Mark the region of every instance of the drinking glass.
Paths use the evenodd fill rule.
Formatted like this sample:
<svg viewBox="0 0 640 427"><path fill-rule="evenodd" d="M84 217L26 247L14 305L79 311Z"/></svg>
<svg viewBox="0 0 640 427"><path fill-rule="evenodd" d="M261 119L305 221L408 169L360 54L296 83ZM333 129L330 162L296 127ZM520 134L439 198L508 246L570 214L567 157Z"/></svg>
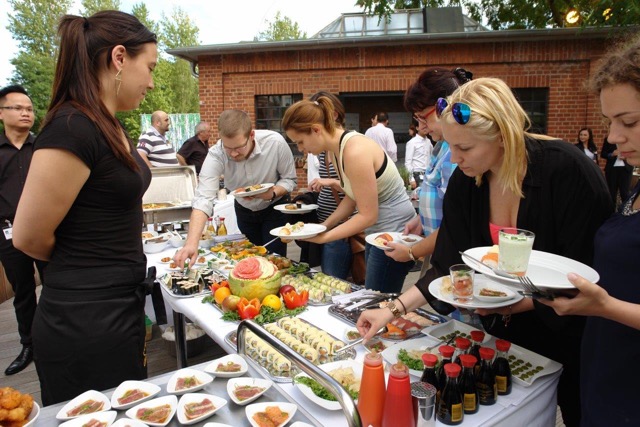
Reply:
<svg viewBox="0 0 640 427"><path fill-rule="evenodd" d="M526 273L535 237L534 233L530 231L516 228L504 228L499 231L499 254L498 265L499 269L518 276L524 276Z"/></svg>
<svg viewBox="0 0 640 427"><path fill-rule="evenodd" d="M474 291L474 277L475 271L466 264L456 264L450 267L450 274L453 290L453 296L455 301L464 302L469 302L472 300Z"/></svg>

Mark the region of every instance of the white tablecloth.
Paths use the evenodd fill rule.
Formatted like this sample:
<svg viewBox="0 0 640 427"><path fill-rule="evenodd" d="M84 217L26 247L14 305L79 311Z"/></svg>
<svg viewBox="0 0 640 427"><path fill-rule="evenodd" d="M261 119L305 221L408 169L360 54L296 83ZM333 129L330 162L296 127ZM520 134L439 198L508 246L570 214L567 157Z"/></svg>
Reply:
<svg viewBox="0 0 640 427"><path fill-rule="evenodd" d="M497 404L490 406L481 406L477 414L465 415L463 426L513 426L542 427L555 425L557 398L556 391L561 371L538 379L528 388L513 383L512 394L508 396L499 396ZM224 341L225 335L237 329L237 323L221 321L221 312L209 304L202 304L201 297L189 298L176 298L164 293L166 302L175 311L183 314L198 325L228 353L235 353L236 349ZM283 390L307 408L312 415L324 425L331 426L346 426L347 422L341 411L330 411L313 404L297 388L290 384L281 384ZM309 307L300 317L318 326L337 337L342 337L345 330L353 327L328 314L328 305L320 307ZM170 256L172 252L167 252L148 256L150 263L157 262L162 256ZM363 360L365 352L363 346L357 346L356 360ZM157 264L159 274L163 273L165 268L164 264ZM412 377L412 382L419 379ZM436 426L444 426L440 422ZM431 344L437 344L434 339Z"/></svg>

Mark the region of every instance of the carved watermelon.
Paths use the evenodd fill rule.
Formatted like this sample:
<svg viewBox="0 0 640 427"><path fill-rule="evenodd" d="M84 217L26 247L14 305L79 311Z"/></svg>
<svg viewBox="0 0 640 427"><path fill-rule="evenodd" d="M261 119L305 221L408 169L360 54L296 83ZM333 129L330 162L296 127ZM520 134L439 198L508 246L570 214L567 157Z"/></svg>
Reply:
<svg viewBox="0 0 640 427"><path fill-rule="evenodd" d="M262 257L251 257L239 261L235 268L230 272L228 280L232 294L246 298L250 300L257 297L261 302L265 296L272 294L277 295L280 288L281 280L281 274L278 269L274 264Z"/></svg>

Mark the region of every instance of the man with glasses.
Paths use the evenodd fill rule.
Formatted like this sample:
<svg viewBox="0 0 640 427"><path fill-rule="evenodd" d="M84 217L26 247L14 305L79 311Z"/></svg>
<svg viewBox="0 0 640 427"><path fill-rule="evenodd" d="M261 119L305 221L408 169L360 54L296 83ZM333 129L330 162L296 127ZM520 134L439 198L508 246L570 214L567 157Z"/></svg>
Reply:
<svg viewBox="0 0 640 427"><path fill-rule="evenodd" d="M0 259L15 295L13 303L18 324L18 329L22 350L18 356L5 371L5 375L13 375L25 369L33 359L31 329L37 305L34 262L42 280L45 263L34 259L15 249L12 242L12 224L20 197L22 193L33 152L34 136L29 132L34 123L35 116L32 102L24 88L15 85L6 87L0 90L0 119L4 125L4 131L0 136L0 226L3 232L0 238Z"/></svg>
<svg viewBox="0 0 640 427"><path fill-rule="evenodd" d="M219 186L219 179L223 174L226 187L234 190L260 184L274 183L267 191L247 197L235 197L235 210L238 226L251 242L257 245L262 245L271 239L270 230L286 224L288 219L284 213L274 209L275 205L290 202L290 193L296 188L297 179L292 152L285 140L279 133L267 130L253 130L250 117L247 113L237 110L225 110L218 119L218 128L221 139L209 151L201 170L195 196L192 205L193 209L190 220L189 233L184 247L173 257L177 264L181 266L188 257L194 263L198 250L198 243L208 217L212 216L214 211L214 202ZM269 245L268 249L286 257L286 245L278 240Z"/></svg>

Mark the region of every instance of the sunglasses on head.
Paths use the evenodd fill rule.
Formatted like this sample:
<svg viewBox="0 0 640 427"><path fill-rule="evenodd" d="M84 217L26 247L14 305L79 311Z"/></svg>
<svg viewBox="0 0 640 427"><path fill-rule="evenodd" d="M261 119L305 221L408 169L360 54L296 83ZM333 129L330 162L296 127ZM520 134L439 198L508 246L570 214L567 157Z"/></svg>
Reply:
<svg viewBox="0 0 640 427"><path fill-rule="evenodd" d="M471 113L471 108L467 104L461 103L454 103L451 107L452 116L457 123L461 125L465 125L469 121ZM436 103L436 113L439 118L444 111L449 105L445 98L439 98Z"/></svg>

